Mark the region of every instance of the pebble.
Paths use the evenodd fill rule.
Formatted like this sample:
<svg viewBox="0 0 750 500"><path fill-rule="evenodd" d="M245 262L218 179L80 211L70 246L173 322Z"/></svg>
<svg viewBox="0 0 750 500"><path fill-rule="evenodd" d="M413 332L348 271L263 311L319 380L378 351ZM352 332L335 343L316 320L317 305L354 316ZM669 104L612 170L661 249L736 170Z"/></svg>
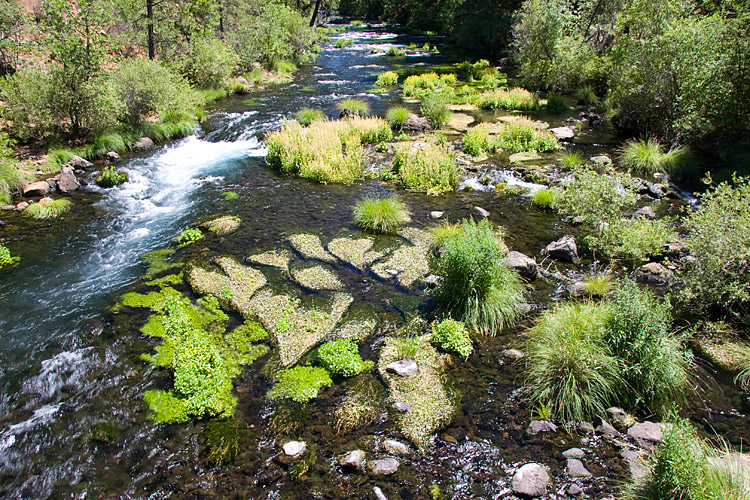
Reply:
<svg viewBox="0 0 750 500"><path fill-rule="evenodd" d="M582 494L583 494L583 489L579 486L576 484L570 484L567 490L567 493L571 496L578 496Z"/></svg>
<svg viewBox="0 0 750 500"><path fill-rule="evenodd" d="M486 218L490 215L489 211L488 211L481 207L477 206L476 205L473 209L476 214L482 217Z"/></svg>
<svg viewBox="0 0 750 500"><path fill-rule="evenodd" d="M503 356L510 357L516 359L521 359L524 357L524 353L522 351L515 349L507 349L502 351Z"/></svg>
<svg viewBox="0 0 750 500"><path fill-rule="evenodd" d="M350 452L344 456L339 459L339 464L342 466L358 468L360 467L365 456L365 452L361 450L357 449Z"/></svg>
<svg viewBox="0 0 750 500"><path fill-rule="evenodd" d="M567 450L562 453L563 456L567 458L581 458L585 456L585 452L582 449L578 448L572 448L568 450Z"/></svg>
<svg viewBox="0 0 750 500"><path fill-rule="evenodd" d="M398 411L403 413L407 412L411 410L411 406L409 403L403 402L397 402L393 404L394 409Z"/></svg>
<svg viewBox="0 0 750 500"><path fill-rule="evenodd" d="M527 429L527 433L531 435L536 435L541 432L557 432L557 426L549 421L543 420L535 420L530 423Z"/></svg>
<svg viewBox="0 0 750 500"><path fill-rule="evenodd" d="M303 441L290 441L282 446L284 454L290 457L296 457L302 455L306 451L307 447L306 443Z"/></svg>
<svg viewBox="0 0 750 500"><path fill-rule="evenodd" d="M388 439L383 442L384 447L389 453L397 455L410 455L410 450L408 446L396 440Z"/></svg>
<svg viewBox="0 0 750 500"><path fill-rule="evenodd" d="M393 458L387 458L383 459L371 461L368 465L372 474L375 475L390 475L394 473L398 470L400 464L399 461Z"/></svg>
<svg viewBox="0 0 750 500"><path fill-rule="evenodd" d="M395 373L400 376L405 377L412 377L418 373L418 366L416 361L409 359L405 359L390 363L385 367L386 371L390 371Z"/></svg>

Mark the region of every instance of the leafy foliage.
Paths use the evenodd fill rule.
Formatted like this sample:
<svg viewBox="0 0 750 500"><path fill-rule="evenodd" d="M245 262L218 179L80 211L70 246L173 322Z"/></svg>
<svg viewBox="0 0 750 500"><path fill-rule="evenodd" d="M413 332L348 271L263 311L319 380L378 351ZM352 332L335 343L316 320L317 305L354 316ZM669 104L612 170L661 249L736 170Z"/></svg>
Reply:
<svg viewBox="0 0 750 500"><path fill-rule="evenodd" d="M432 332L431 341L446 351L454 352L466 359L473 351L473 347L471 339L466 329L464 324L458 321L448 318L432 325Z"/></svg>
<svg viewBox="0 0 750 500"><path fill-rule="evenodd" d="M128 174L117 170L112 166L104 168L100 175L95 180L96 184L104 188L114 187L128 181L129 179Z"/></svg>
<svg viewBox="0 0 750 500"><path fill-rule="evenodd" d="M634 266L639 265L652 257L656 257L664 253L664 245L677 239L671 219L667 218L656 220L640 218L614 217L601 227L600 231L593 231L585 237L586 243L592 248L613 259L618 259Z"/></svg>
<svg viewBox="0 0 750 500"><path fill-rule="evenodd" d="M352 339L340 339L324 343L318 350L318 359L324 368L332 374L347 377L352 377L372 367L372 362L364 362L359 354L356 342Z"/></svg>
<svg viewBox="0 0 750 500"><path fill-rule="evenodd" d="M395 233L398 229L400 225L409 220L408 211L405 205L393 196L387 196L379 198L366 198L358 203L355 207L354 212L354 223L363 229L378 233Z"/></svg>
<svg viewBox="0 0 750 500"><path fill-rule="evenodd" d="M182 232L177 239L180 247L186 246L196 242L203 238L203 232L198 228L186 228Z"/></svg>
<svg viewBox="0 0 750 500"><path fill-rule="evenodd" d="M332 381L327 370L320 367L296 366L292 368L283 370L278 373L276 377L276 382L273 388L267 392L267 396L272 399L290 399L299 403L304 403L317 397L319 390L328 387L332 385Z"/></svg>
<svg viewBox="0 0 750 500"><path fill-rule="evenodd" d="M12 256L10 250L4 245L0 244L0 269L11 266L17 263L21 258Z"/></svg>
<svg viewBox="0 0 750 500"><path fill-rule="evenodd" d="M398 74L392 71L388 71L378 75L377 79L375 83L376 86L393 86L398 84Z"/></svg>

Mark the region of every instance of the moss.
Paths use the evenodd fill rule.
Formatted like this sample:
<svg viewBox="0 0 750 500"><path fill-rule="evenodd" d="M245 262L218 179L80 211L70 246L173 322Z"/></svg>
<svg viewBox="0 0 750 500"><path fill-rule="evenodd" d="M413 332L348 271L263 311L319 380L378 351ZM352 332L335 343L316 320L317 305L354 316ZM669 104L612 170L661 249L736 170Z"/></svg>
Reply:
<svg viewBox="0 0 750 500"><path fill-rule="evenodd" d="M161 288L168 286L173 286L180 285L183 281L183 272L178 274L171 274L164 276L161 278L145 282L144 284L148 286L158 286Z"/></svg>
<svg viewBox="0 0 750 500"><path fill-rule="evenodd" d="M335 262L336 259L324 249L318 236L311 234L298 234L288 237L289 241L293 248L303 257L307 259L316 259L328 262Z"/></svg>
<svg viewBox="0 0 750 500"><path fill-rule="evenodd" d="M217 258L215 262L223 272L209 271L196 265L189 265L187 269L187 281L196 293L203 295L208 294L216 295L223 306L236 310L243 316L247 316L250 299L267 281L264 275L259 271L251 267L241 265L232 257L223 256Z"/></svg>
<svg viewBox="0 0 750 500"><path fill-rule="evenodd" d="M141 259L148 265L148 269L146 271L146 277L148 277L176 267L179 267L183 264L169 262L169 258L177 251L173 248L165 248L145 253L141 255Z"/></svg>
<svg viewBox="0 0 750 500"><path fill-rule="evenodd" d="M373 364L371 361L363 361L359 353L356 341L349 339L338 339L323 344L318 350L317 354L320 364L332 374L347 377L351 377L372 368Z"/></svg>
<svg viewBox="0 0 750 500"><path fill-rule="evenodd" d="M358 376L349 382L345 397L335 411L334 416L334 427L337 433L347 433L357 428L361 428L369 425L385 415L384 402L387 396L386 392L382 384L372 374L366 373Z"/></svg>
<svg viewBox="0 0 750 500"><path fill-rule="evenodd" d="M91 427L88 433L88 440L103 443L110 443L116 436L117 428L113 422L99 422Z"/></svg>
<svg viewBox="0 0 750 500"><path fill-rule="evenodd" d="M291 274L294 280L303 287L313 290L343 290L344 286L334 271L330 267L321 265L315 265L311 266L297 267L291 270Z"/></svg>
<svg viewBox="0 0 750 500"><path fill-rule="evenodd" d="M151 292L144 294L133 292L128 293L122 296L122 302L123 306L135 308L145 308L157 312L164 310L164 304L167 297L174 296L182 296L180 292L169 287L164 287L160 292Z"/></svg>
<svg viewBox="0 0 750 500"><path fill-rule="evenodd" d="M200 225L220 236L227 235L235 232L240 227L241 220L238 216L230 215L217 217Z"/></svg>
<svg viewBox="0 0 750 500"><path fill-rule="evenodd" d="M399 235L414 245L420 247L428 248L435 244L436 240L431 231L426 230L413 227L405 227L398 232Z"/></svg>
<svg viewBox="0 0 750 500"><path fill-rule="evenodd" d="M190 419L185 401L177 397L170 391L155 390L145 391L144 398L145 401L153 412L152 419L157 422L170 424L186 422Z"/></svg>
<svg viewBox="0 0 750 500"><path fill-rule="evenodd" d="M389 279L394 276L387 271L397 271L396 278L401 286L408 288L418 279L427 275L429 271L429 267L426 256L427 252L427 248L419 246L405 246L398 249L384 261L376 264L372 267L373 272L382 279Z"/></svg>
<svg viewBox="0 0 750 500"><path fill-rule="evenodd" d="M288 271L290 262L292 258L292 254L286 250L273 250L261 254L257 254L247 257L248 261L255 264L279 268L285 271Z"/></svg>
<svg viewBox="0 0 750 500"><path fill-rule="evenodd" d="M373 262L382 256L382 253L371 250L375 241L369 238L356 239L348 238L338 238L331 241L328 245L328 250L334 255L343 261L361 270L363 270Z"/></svg>
<svg viewBox="0 0 750 500"><path fill-rule="evenodd" d="M198 241L205 237L199 228L190 228L186 227L176 239L178 243L178 248L182 248Z"/></svg>
<svg viewBox="0 0 750 500"><path fill-rule="evenodd" d="M746 357L750 345L741 339L738 331L729 324L722 322L712 322L702 326L700 334L693 341L694 346L700 353L717 366L728 371L735 372L743 369L747 362Z"/></svg>
<svg viewBox="0 0 750 500"><path fill-rule="evenodd" d="M335 333L335 339L351 339L362 340L374 333L377 326L377 321L373 318L369 318L360 321L356 320L349 321L343 324Z"/></svg>
<svg viewBox="0 0 750 500"><path fill-rule="evenodd" d="M149 336L162 338L166 336L166 332L164 323L162 315L151 315L144 326L140 330L142 334Z"/></svg>
<svg viewBox="0 0 750 500"><path fill-rule="evenodd" d="M322 367L295 366L295 367L281 371L277 374L276 381L272 389L268 391L267 396L272 399L290 399L301 404L317 397L319 390L331 386L332 381L327 371Z"/></svg>

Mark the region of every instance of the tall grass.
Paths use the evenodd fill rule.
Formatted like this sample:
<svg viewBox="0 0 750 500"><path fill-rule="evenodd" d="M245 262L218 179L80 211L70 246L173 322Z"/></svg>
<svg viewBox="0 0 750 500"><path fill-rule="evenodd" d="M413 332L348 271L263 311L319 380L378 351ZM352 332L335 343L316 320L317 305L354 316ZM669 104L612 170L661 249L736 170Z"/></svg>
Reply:
<svg viewBox="0 0 750 500"><path fill-rule="evenodd" d="M425 192L435 195L454 190L458 187L460 172L455 156L444 147L429 144L421 147L399 150L394 157L393 170L398 176L406 189Z"/></svg>
<svg viewBox="0 0 750 500"><path fill-rule="evenodd" d="M379 198L365 198L356 205L354 209L354 223L365 230L377 233L390 234L394 233L398 230L399 226L409 220L409 215L407 207L394 196L391 195Z"/></svg>
<svg viewBox="0 0 750 500"><path fill-rule="evenodd" d="M385 118L387 122L388 122L392 129L399 131L402 130L403 126L408 118L412 115L412 111L407 108L399 106L388 109Z"/></svg>
<svg viewBox="0 0 750 500"><path fill-rule="evenodd" d="M619 159L622 166L627 169L642 174L651 174L659 172L678 178L684 177L695 165L693 155L687 147L681 146L675 146L666 151L656 138L650 137L645 139L629 140L620 148Z"/></svg>
<svg viewBox="0 0 750 500"><path fill-rule="evenodd" d="M539 100L536 95L522 88L514 88L509 90L496 89L472 96L472 103L482 109L495 110L493 109L516 110L527 111L539 109Z"/></svg>
<svg viewBox="0 0 750 500"><path fill-rule="evenodd" d="M482 123L467 130L463 138L463 152L472 156L478 156L491 149L490 138L490 131L493 126L485 123Z"/></svg>
<svg viewBox="0 0 750 500"><path fill-rule="evenodd" d="M56 218L70 211L72 204L68 199L58 199L53 201L44 203L42 202L30 204L24 211L23 215L31 218L44 220Z"/></svg>
<svg viewBox="0 0 750 500"><path fill-rule="evenodd" d="M547 152L557 150L561 147L558 141L551 132L539 128L535 122L525 117L520 117L519 119L511 122L503 123L501 130L497 135L491 145L496 149L501 149L513 153L527 151Z"/></svg>
<svg viewBox="0 0 750 500"><path fill-rule="evenodd" d="M21 190L23 186L34 180L34 177L19 170L15 164L10 160L0 159L0 203L4 205L12 203L12 193Z"/></svg>
<svg viewBox="0 0 750 500"><path fill-rule="evenodd" d="M368 103L362 99L346 98L339 101L336 106L342 113L344 115L351 117L362 117L367 116L370 112L370 107Z"/></svg>
<svg viewBox="0 0 750 500"><path fill-rule="evenodd" d="M583 164L584 159L581 153L577 151L570 150L565 152L562 156L561 161L561 165L566 169L571 170L575 169L579 167Z"/></svg>
<svg viewBox="0 0 750 500"><path fill-rule="evenodd" d="M303 126L308 126L315 120L319 120L325 118L325 114L321 110L307 107L301 109L295 114L295 118L298 123Z"/></svg>
<svg viewBox="0 0 750 500"><path fill-rule="evenodd" d="M430 126L434 129L439 129L444 127L450 119L452 114L449 107L449 102L447 98L440 94L433 94L424 99L420 108L421 113L428 119Z"/></svg>
<svg viewBox="0 0 750 500"><path fill-rule="evenodd" d="M558 192L556 190L545 188L536 191L532 196L532 202L535 206L546 209L554 207L556 201L558 196Z"/></svg>
<svg viewBox="0 0 750 500"><path fill-rule="evenodd" d="M596 105L599 103L599 99L594 90L591 87L585 86L578 89L575 93L578 104L589 105Z"/></svg>
<svg viewBox="0 0 750 500"><path fill-rule="evenodd" d="M569 108L564 98L560 95L556 93L551 93L548 95L546 107L548 111L555 114L559 114L564 112L568 110Z"/></svg>

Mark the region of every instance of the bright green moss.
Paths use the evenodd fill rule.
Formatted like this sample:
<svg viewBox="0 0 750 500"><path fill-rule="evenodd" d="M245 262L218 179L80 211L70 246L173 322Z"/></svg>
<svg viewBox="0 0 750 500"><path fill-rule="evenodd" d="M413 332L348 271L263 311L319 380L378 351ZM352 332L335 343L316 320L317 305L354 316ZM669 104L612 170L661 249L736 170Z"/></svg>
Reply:
<svg viewBox="0 0 750 500"><path fill-rule="evenodd" d="M147 392L143 395L145 401L153 412L152 418L157 422L170 424L186 422L190 419L186 407L185 401L177 397L170 391L152 390Z"/></svg>
<svg viewBox="0 0 750 500"><path fill-rule="evenodd" d="M445 351L454 352L467 359L473 351L472 341L464 324L458 321L449 318L432 325L432 333L431 342L437 345Z"/></svg>
<svg viewBox="0 0 750 500"><path fill-rule="evenodd" d="M183 272L178 274L171 274L164 276L161 278L145 282L146 286L157 286L161 287L170 286L175 286L181 284L183 281Z"/></svg>
<svg viewBox="0 0 750 500"><path fill-rule="evenodd" d="M351 339L342 339L329 342L321 346L318 351L318 358L320 362L330 373L346 377L354 376L372 367L373 363L370 361L363 361L359 354L357 345L355 341Z"/></svg>
<svg viewBox="0 0 750 500"><path fill-rule="evenodd" d="M283 370L278 373L276 383L272 389L268 391L267 396L272 399L290 399L299 403L304 403L317 397L319 390L333 384L328 371L320 367L296 366L289 369Z"/></svg>
<svg viewBox="0 0 750 500"><path fill-rule="evenodd" d="M133 292L128 293L122 296L122 304L127 307L138 308L146 308L156 312L159 312L163 310L165 301L167 297L172 297L181 296L181 293L170 287L164 287L160 292L151 292L144 294Z"/></svg>

